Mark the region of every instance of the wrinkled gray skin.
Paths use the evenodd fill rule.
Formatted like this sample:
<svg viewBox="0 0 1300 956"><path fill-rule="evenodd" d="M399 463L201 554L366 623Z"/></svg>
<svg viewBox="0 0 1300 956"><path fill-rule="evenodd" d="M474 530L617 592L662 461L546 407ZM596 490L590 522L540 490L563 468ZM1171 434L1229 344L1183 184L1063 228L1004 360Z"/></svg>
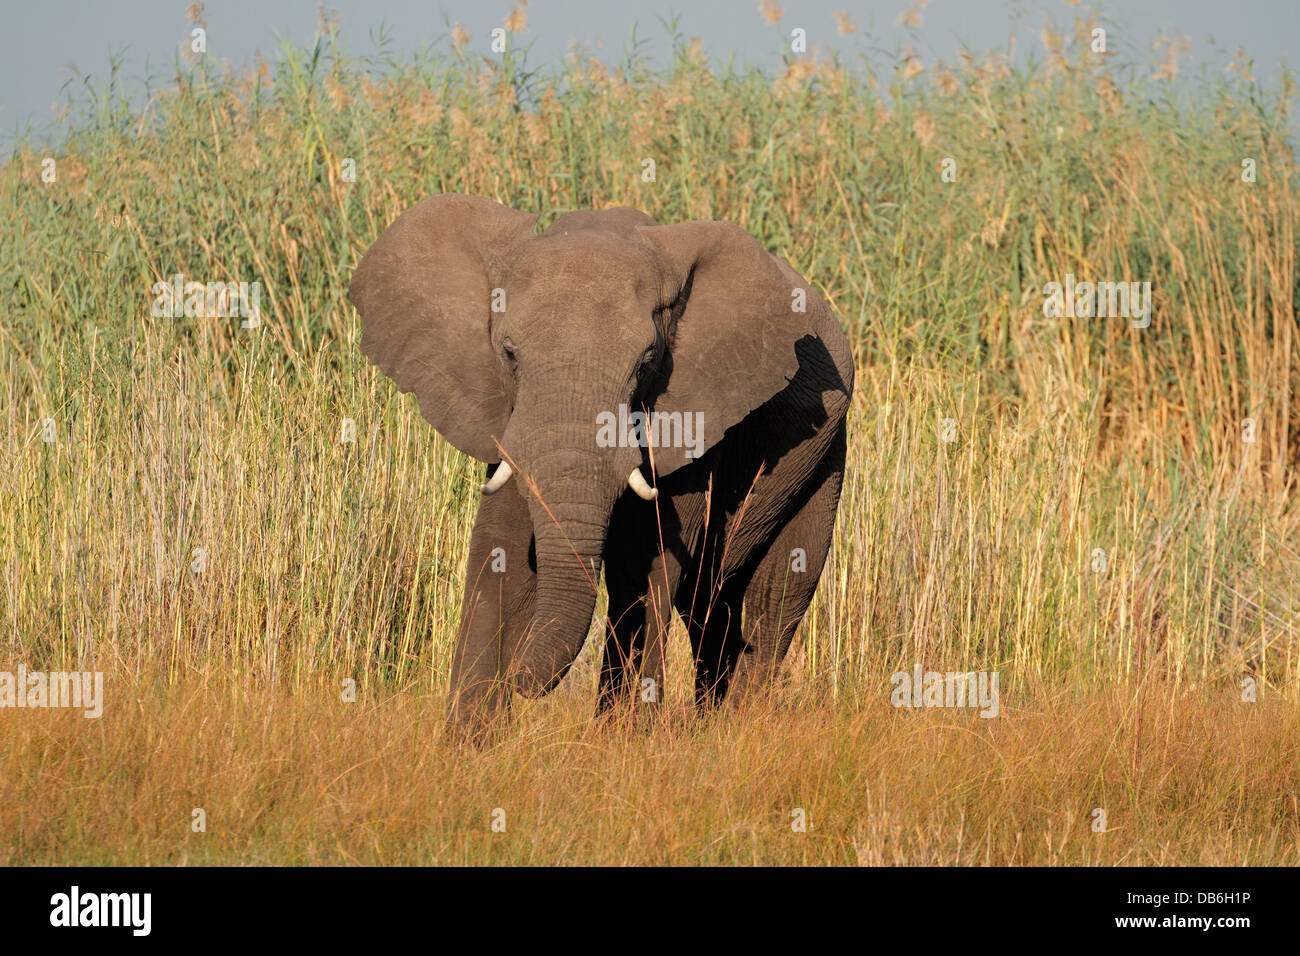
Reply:
<svg viewBox="0 0 1300 956"><path fill-rule="evenodd" d="M602 564L609 596L605 657L600 678L600 710L649 698L647 679L663 684L663 648L673 608L685 621L696 659L696 698L700 705L743 699L769 687L812 597L830 546L845 460L845 420L853 385L852 353L836 318L807 282L733 223L700 221L665 226L630 208L569 213L535 236L536 218L483 198L447 194L430 198L405 211L364 254L349 291L363 321L362 349L400 388L417 394L421 412L454 446L490 465L506 460L514 474L499 491L482 499L473 532L452 677L449 728L455 736L481 740L508 708L512 691L538 697L555 687L575 659L590 629ZM693 459L680 447L598 447L597 415L620 406L703 414L706 452ZM636 468L660 493L650 502L629 490L629 475ZM803 311L796 309L796 288L807 298Z"/></svg>

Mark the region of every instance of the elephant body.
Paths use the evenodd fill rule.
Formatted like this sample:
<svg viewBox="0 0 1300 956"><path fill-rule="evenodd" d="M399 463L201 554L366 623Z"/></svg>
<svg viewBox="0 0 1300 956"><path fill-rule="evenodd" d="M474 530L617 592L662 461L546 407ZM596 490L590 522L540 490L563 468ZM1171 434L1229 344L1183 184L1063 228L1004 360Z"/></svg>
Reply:
<svg viewBox="0 0 1300 956"><path fill-rule="evenodd" d="M769 687L813 596L831 544L845 461L845 421L853 386L852 352L834 314L800 276L733 224L704 222L664 226L628 208L569 213L535 236L535 218L476 197L443 195L413 206L382 234L359 264L350 292L363 321L362 351L420 401L421 412L457 447L489 463L488 480L473 531L452 674L448 727L457 735L479 739L508 707L512 692L541 695L561 680L586 639L602 567L609 597L598 708L660 699L667 631L674 610L686 624L695 657L695 698L700 707L746 698ZM660 415L663 426L610 439L635 412Z"/></svg>

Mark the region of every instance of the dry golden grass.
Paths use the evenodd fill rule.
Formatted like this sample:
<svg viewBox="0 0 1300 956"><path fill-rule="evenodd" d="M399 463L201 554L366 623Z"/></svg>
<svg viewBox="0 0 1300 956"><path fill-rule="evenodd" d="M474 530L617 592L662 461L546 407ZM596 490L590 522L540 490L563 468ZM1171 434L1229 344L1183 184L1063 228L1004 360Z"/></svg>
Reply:
<svg viewBox="0 0 1300 956"><path fill-rule="evenodd" d="M1300 815L1294 783L1300 773L1300 714L1280 699L1247 705L1226 694L1182 694L1159 684L1004 700L1004 713L992 721L954 712L894 710L881 693L850 708L812 700L700 721L672 707L653 726L593 725L587 699L568 693L525 709L516 732L490 752L456 751L441 741L442 700L406 687L345 705L330 685L290 694L267 687L236 688L223 681L172 683L160 680L114 682L111 709L98 722L59 712L26 711L0 725L0 863L82 864L1101 864L1295 864L1300 858ZM206 812L206 832L191 829L195 807ZM1106 811L1105 832L1093 828L1096 808ZM803 833L792 827L800 808L809 825Z"/></svg>

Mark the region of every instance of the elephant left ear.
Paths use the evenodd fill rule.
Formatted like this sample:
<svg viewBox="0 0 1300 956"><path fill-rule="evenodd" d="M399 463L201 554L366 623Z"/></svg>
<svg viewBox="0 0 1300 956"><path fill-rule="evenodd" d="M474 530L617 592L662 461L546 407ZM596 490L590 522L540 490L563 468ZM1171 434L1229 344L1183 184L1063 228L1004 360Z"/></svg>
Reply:
<svg viewBox="0 0 1300 956"><path fill-rule="evenodd" d="M725 432L774 396L789 389L793 400L802 404L822 404L822 390L851 391L852 361L846 338L833 312L811 285L785 263L770 254L742 228L730 222L691 222L637 229L659 251L666 266L662 301L671 308L670 361L667 382L654 401L655 413L679 413L702 427L703 441L692 447L654 447L654 470L660 477L686 464L720 440Z"/></svg>

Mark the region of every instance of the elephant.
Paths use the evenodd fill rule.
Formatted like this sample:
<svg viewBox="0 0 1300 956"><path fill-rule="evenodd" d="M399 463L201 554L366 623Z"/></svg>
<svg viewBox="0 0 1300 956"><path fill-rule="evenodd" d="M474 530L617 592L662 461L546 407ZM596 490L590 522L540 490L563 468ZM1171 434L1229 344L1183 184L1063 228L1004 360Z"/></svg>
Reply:
<svg viewBox="0 0 1300 956"><path fill-rule="evenodd" d="M502 726L515 692L532 699L552 691L575 661L589 634L602 570L609 599L596 714L659 702L668 628L675 610L686 626L694 656L694 704L702 711L756 697L768 690L813 597L831 546L846 458L846 419L855 379L852 350L835 314L809 283L736 224L720 220L662 224L632 207L567 212L538 233L538 216L481 197L441 193L422 200L400 214L361 256L348 291L362 324L361 351L404 392L415 393L422 416L454 447L488 465L471 538L448 697L447 732L480 743Z"/></svg>

